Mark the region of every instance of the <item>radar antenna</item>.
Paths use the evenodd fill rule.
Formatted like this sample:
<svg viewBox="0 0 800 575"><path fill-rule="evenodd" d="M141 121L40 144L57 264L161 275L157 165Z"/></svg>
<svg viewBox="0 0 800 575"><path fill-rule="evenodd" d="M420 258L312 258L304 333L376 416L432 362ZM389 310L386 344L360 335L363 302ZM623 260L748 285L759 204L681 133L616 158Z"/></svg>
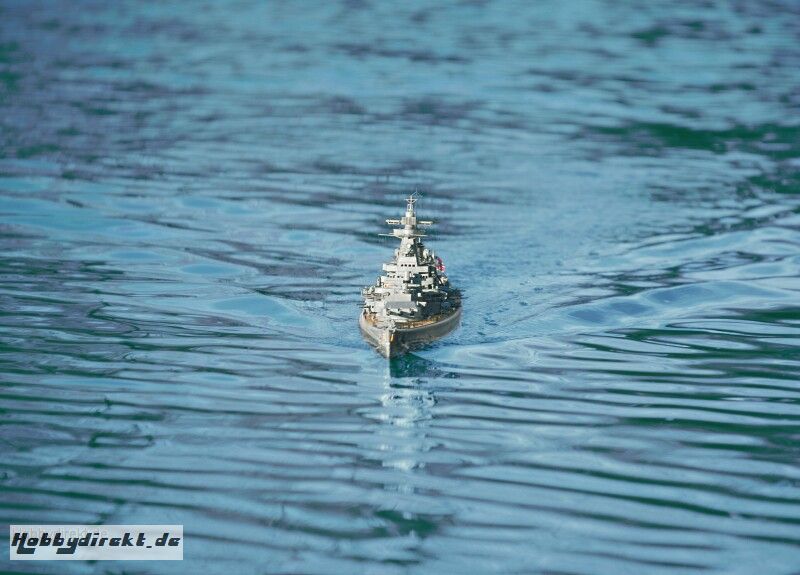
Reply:
<svg viewBox="0 0 800 575"><path fill-rule="evenodd" d="M414 213L414 204L421 198L421 194L415 190L410 196L406 198L407 204L407 211Z"/></svg>

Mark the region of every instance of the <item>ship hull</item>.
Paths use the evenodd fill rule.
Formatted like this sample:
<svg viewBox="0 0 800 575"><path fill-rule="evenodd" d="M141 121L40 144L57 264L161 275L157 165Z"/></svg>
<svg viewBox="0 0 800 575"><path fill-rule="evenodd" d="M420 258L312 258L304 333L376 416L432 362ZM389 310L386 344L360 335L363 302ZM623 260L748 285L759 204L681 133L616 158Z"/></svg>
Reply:
<svg viewBox="0 0 800 575"><path fill-rule="evenodd" d="M365 338L371 344L383 355L388 358L395 357L401 355L447 335L459 325L461 316L461 306L452 313L438 321L420 326L407 328L399 327L390 328L376 326L369 321L363 312L359 317L359 326Z"/></svg>

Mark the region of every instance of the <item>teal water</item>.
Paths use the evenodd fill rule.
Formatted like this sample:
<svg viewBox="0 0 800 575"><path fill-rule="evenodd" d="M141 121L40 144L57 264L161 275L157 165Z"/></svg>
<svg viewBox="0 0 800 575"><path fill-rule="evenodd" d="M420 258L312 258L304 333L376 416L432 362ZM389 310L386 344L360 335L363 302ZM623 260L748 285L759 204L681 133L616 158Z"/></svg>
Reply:
<svg viewBox="0 0 800 575"><path fill-rule="evenodd" d="M795 574L800 572L800 7L794 1L704 2L255 2L5 2L0 5L0 513L1 523L184 524L187 541L183 563L6 563L0 570L24 573L302 573ZM465 297L464 322L452 337L389 364L363 342L356 327L360 288L372 281L394 245L378 235L415 186L421 189L420 216L438 220L429 240Z"/></svg>

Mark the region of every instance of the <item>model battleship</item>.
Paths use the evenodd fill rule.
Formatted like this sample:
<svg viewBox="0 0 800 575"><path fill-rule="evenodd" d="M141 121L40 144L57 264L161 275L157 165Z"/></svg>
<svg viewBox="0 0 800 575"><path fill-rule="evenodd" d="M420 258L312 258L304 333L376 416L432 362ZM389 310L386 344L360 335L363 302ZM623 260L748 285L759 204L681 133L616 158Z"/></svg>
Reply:
<svg viewBox="0 0 800 575"><path fill-rule="evenodd" d="M359 320L359 325L366 339L388 358L402 354L443 336L452 331L458 325L461 314L461 298L458 290L450 286L442 260L423 245L420 227L429 227L434 222L418 220L415 213L416 196L408 197L405 215L400 219L387 219L386 224L397 226L389 235L400 239L400 246L394 251L394 258L382 267L384 274L378 278L376 284L362 290L365 302Z"/></svg>

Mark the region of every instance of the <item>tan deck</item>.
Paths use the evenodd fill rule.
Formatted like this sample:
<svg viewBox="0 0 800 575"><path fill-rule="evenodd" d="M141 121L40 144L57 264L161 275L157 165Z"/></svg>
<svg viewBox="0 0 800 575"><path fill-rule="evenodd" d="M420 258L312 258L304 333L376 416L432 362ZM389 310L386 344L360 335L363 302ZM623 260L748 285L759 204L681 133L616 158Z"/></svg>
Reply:
<svg viewBox="0 0 800 575"><path fill-rule="evenodd" d="M456 313L459 308L456 308L448 313L439 314L423 320L409 321L396 321L394 326L398 329L411 329L431 325L444 320ZM365 314L365 318L372 326L377 328L381 327L376 320L376 314Z"/></svg>

